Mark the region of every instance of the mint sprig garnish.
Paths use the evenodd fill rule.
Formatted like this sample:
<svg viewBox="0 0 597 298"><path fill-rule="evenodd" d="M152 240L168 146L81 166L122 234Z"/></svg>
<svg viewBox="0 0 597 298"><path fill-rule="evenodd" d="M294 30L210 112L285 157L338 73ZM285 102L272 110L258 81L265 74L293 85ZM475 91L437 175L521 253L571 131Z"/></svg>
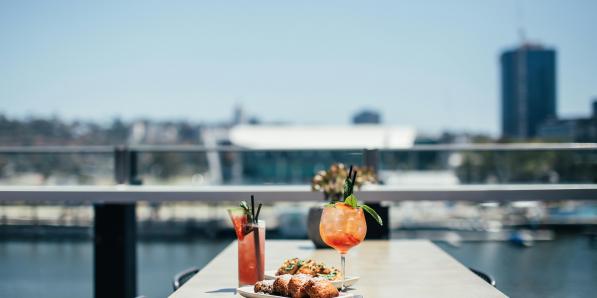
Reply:
<svg viewBox="0 0 597 298"><path fill-rule="evenodd" d="M246 201L241 201L240 204L240 206L243 210L245 214L246 215L249 222L253 222L253 218L252 213Z"/></svg>
<svg viewBox="0 0 597 298"><path fill-rule="evenodd" d="M370 207L365 204L359 203L357 198L354 194L350 194L344 201L345 204L350 206L354 208L361 208L365 211L376 220L376 221L379 225L383 225L383 221L381 217L374 209Z"/></svg>
<svg viewBox="0 0 597 298"><path fill-rule="evenodd" d="M352 192L351 183L350 174L349 174L345 180L343 188L343 197L345 201ZM352 185L354 185L354 182L352 182ZM352 171L352 166L351 169Z"/></svg>
<svg viewBox="0 0 597 298"><path fill-rule="evenodd" d="M383 226L383 221L380 215L372 208L364 204L359 204L359 207L363 209L365 211L375 219L377 223L381 226Z"/></svg>
<svg viewBox="0 0 597 298"><path fill-rule="evenodd" d="M351 165L349 173L345 181L344 186L344 203L354 208L361 208L376 220L379 225L383 225L383 221L380 215L372 208L364 204L358 203L358 198L354 195L353 191L355 182L356 181L357 171L352 172L352 167ZM329 205L333 206L335 204L331 203L326 205L326 207Z"/></svg>
<svg viewBox="0 0 597 298"><path fill-rule="evenodd" d="M354 208L357 208L358 206L358 200L354 194L350 194L344 201L344 203Z"/></svg>

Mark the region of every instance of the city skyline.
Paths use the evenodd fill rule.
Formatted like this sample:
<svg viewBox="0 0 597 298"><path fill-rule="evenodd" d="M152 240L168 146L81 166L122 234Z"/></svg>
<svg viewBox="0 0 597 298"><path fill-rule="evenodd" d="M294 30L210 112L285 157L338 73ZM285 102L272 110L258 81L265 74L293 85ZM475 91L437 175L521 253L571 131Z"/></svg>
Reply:
<svg viewBox="0 0 597 298"><path fill-rule="evenodd" d="M597 5L593 2L521 1L525 14L517 17L517 1L491 1L481 4L470 1L444 3L384 2L368 6L352 2L297 4L268 2L245 4L184 3L162 6L155 3L87 4L57 1L52 3L3 2L0 7L0 112L12 117L57 115L69 119L108 120L116 116L124 118L183 119L196 122L215 122L231 120L233 107L239 103L251 114L266 122L279 121L303 124L348 124L354 114L363 109L378 110L386 124L415 126L422 132L453 130L476 131L498 135L500 126L499 53L518 44L517 31L522 22L531 41L539 41L558 50L557 115L564 117L589 114L590 101L597 96L597 42L589 38Z"/></svg>

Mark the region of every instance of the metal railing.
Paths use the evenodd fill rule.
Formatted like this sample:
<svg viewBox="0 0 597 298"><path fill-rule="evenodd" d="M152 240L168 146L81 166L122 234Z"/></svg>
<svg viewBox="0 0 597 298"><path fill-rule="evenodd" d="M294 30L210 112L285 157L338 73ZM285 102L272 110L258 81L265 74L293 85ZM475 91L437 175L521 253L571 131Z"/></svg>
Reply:
<svg viewBox="0 0 597 298"><path fill-rule="evenodd" d="M206 201L210 202L237 201L239 197L247 197L254 193L265 202L286 201L318 201L322 195L311 191L308 185L192 186L184 187L162 186L141 186L142 182L139 176L138 153L195 152L215 153L222 152L252 152L256 151L232 146L222 147L210 147L191 145L170 146L92 146L64 147L60 146L30 147L0 147L0 154L55 154L113 154L114 186L0 186L0 202L22 201L29 202L43 202L76 201L94 204L94 297L134 297L136 293L136 236L135 205L137 201ZM462 200L479 201L552 200L597 200L597 184L541 185L525 184L521 185L503 184L499 185L409 186L374 186L362 189L363 197L372 202L406 200ZM527 152L538 151L579 151L597 153L597 144L541 144L527 143L521 144L416 145L410 148L366 149L354 153L361 156L363 164L378 169L381 152L445 152L468 151L472 152L505 151ZM284 151L261 149L257 151ZM299 151L316 151L305 149Z"/></svg>
<svg viewBox="0 0 597 298"><path fill-rule="evenodd" d="M112 153L116 147L127 148L131 151L144 152L196 152L219 151L225 152L262 151L289 151L285 149L275 148L267 149L269 148L252 149L235 146L221 146L213 147L201 145L148 145L96 146L77 146L0 146L0 154L8 154L45 153L49 154L64 153L92 153L99 154ZM405 148L362 148L366 149L400 151L536 151L557 150L561 151L574 150L597 150L597 143L477 143L475 144L416 144L411 147ZM325 149L318 148L316 149L300 149L295 151L320 151Z"/></svg>
<svg viewBox="0 0 597 298"><path fill-rule="evenodd" d="M116 156L116 151L125 151L132 156L131 162L137 162L137 176L149 178L146 183L166 178L187 177L197 174L203 184L255 184L274 183L306 184L314 172L333 162L364 164L386 171L416 171L439 170L448 171L463 184L496 183L597 183L597 143L517 143L512 144L452 144L416 145L410 148L386 148L354 150L339 150L303 149L297 150L265 149L250 149L233 146L171 145L93 146L0 147L0 165L10 163L19 171L34 172L39 169L43 169L40 173L64 180L75 180L75 184L106 184L115 169L108 166ZM5 177L17 177L21 172L0 175L0 185ZM167 170L157 178L152 170L161 167ZM82 176L68 177L71 169L83 172ZM454 166L453 161L462 163Z"/></svg>
<svg viewBox="0 0 597 298"><path fill-rule="evenodd" d="M261 201L270 203L277 202L318 202L322 200L322 195L317 192L312 192L309 185L273 185L251 186L151 186L117 185L115 186L0 186L0 202L58 203L63 202L87 204L111 203L162 202L191 202L224 203L235 202L255 194ZM453 201L494 202L531 201L597 200L597 184L505 184L502 185L410 186L390 186L384 185L366 186L361 190L355 192L363 199L371 202L426 201Z"/></svg>

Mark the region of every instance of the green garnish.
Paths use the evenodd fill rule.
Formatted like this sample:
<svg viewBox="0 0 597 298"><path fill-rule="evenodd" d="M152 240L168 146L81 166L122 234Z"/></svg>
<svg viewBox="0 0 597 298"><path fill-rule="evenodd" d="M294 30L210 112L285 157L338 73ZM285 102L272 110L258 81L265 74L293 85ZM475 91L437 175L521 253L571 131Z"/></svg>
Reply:
<svg viewBox="0 0 597 298"><path fill-rule="evenodd" d="M318 274L319 277L321 277L325 278L329 280L333 280L336 276L337 275L336 272L333 272L329 274Z"/></svg>
<svg viewBox="0 0 597 298"><path fill-rule="evenodd" d="M357 198L353 191L354 185L356 178L357 173L355 170L352 178L351 176L352 172L352 166L351 166L349 174L346 179L344 185L344 203L354 208L361 208L365 211L376 220L379 225L383 225L383 221L381 217L374 209L364 204L359 203ZM334 203L330 203L325 205L326 208L331 205L334 206Z"/></svg>
<svg viewBox="0 0 597 298"><path fill-rule="evenodd" d="M358 200L354 194L350 194L344 201L344 203L354 208L357 208L358 206Z"/></svg>
<svg viewBox="0 0 597 298"><path fill-rule="evenodd" d="M351 193L352 195L354 184L354 180L353 182L351 178L349 173L344 183L343 190L343 198L346 199Z"/></svg>
<svg viewBox="0 0 597 298"><path fill-rule="evenodd" d="M382 226L383 225L383 221L380 215L376 213L376 211L370 207L364 204L359 204L358 207L363 208L364 212L365 211L375 219L380 226Z"/></svg>
<svg viewBox="0 0 597 298"><path fill-rule="evenodd" d="M251 211L246 201L241 201L240 204L240 206L243 210L248 219L249 222L253 222L252 212Z"/></svg>
<svg viewBox="0 0 597 298"><path fill-rule="evenodd" d="M361 208L365 211L376 220L376 221L379 225L383 225L383 221L380 215L372 208L364 204L358 202L358 201L357 197L353 194L351 194L344 202L345 204L350 206L354 208Z"/></svg>

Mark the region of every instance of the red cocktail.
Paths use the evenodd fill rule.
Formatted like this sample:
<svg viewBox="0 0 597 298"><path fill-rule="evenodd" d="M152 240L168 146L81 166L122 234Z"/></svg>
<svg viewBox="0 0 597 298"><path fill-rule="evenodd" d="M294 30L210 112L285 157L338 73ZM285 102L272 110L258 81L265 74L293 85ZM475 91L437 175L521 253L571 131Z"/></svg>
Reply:
<svg viewBox="0 0 597 298"><path fill-rule="evenodd" d="M264 279L264 274L265 230L265 222L260 220L256 223L250 222L243 209L229 209L228 211L234 226L235 231L238 239L238 270L239 286L252 285Z"/></svg>

